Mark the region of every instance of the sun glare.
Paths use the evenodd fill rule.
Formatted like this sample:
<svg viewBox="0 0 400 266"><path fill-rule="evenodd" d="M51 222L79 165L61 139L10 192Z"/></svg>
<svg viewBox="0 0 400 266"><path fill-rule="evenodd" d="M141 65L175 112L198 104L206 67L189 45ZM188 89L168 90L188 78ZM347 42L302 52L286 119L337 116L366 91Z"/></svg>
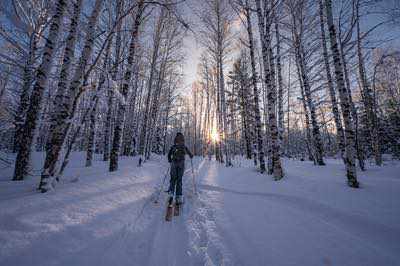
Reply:
<svg viewBox="0 0 400 266"><path fill-rule="evenodd" d="M215 143L219 141L219 135L217 130L214 126L210 135L211 140Z"/></svg>

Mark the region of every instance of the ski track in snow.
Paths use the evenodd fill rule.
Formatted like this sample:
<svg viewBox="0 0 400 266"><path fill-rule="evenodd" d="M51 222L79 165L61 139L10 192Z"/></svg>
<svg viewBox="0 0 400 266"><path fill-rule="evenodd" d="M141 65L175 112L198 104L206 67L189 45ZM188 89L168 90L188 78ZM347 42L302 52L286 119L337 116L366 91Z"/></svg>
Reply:
<svg viewBox="0 0 400 266"><path fill-rule="evenodd" d="M66 172L67 176L54 192L39 194L32 189L35 179L17 184L0 180L0 265L191 265L195 266L250 265L400 265L400 178L396 175L400 169L398 163L381 169L372 167L366 173L360 173L361 189L353 190L345 187L344 172L339 162L331 159L326 167L311 166L308 162L285 161L286 178L276 183L270 176L257 174L249 161L240 162L241 167L227 168L213 161L195 159L197 194L194 193L190 163L187 163L184 178L185 203L182 207L180 216L172 218L171 222L165 222L166 193L161 193L158 205L153 203L167 166L164 159L156 158L137 168L132 160L126 159L122 161L119 172L106 173L106 166L99 162L93 168L85 168L74 165ZM168 185L168 177L163 189Z"/></svg>
<svg viewBox="0 0 400 266"><path fill-rule="evenodd" d="M316 230L315 237L319 237L323 234L330 235L331 239L326 240L336 242L339 234L344 243L336 243L347 246L346 240L355 243L353 247L349 246L349 256L354 256L353 252L357 252L361 248L373 253L372 258L361 258L362 263L345 259L343 260L331 259L329 255L320 257L321 261L315 261L315 265L354 265L379 265L381 259L386 262L382 265L399 265L400 229L366 219L356 213L351 214L307 198L275 193L267 193L251 191L241 191L214 185L202 184L201 189L224 194L220 218L220 225L218 229L234 255L234 265L268 265L273 261L279 261L279 258L287 257L288 261L277 263L281 265L313 265L308 257L303 259L296 251L290 250L291 255L285 254L288 244L286 240L282 248L274 249L274 245L279 244L280 240L285 238L286 233L287 221L280 221L282 226L276 223L281 230L271 230L277 233L276 239L270 241L275 235L265 235L265 238L249 237L249 232L256 221L260 222L260 219L267 224L271 222L270 218L278 207L279 211L276 216L281 216L280 212L284 210L286 215L300 221L295 221L296 231L287 239L301 242L313 235L312 231L316 229L315 224L323 228L321 231ZM303 227L309 227L310 232L298 239L292 237L297 233L301 233ZM209 174L206 183L214 184L218 182L215 174ZM254 203L259 207L264 205L266 214L257 218L262 210L251 208ZM221 172L232 172L218 166L212 165L219 170L212 171L221 175ZM263 248L272 254L265 256L260 256L263 252ZM248 224L239 216L249 218ZM318 245L312 245L314 251L318 250ZM306 223L301 222L302 216L306 218ZM361 251L360 255L367 256ZM296 257L290 261L291 256ZM332 263L336 260L340 263ZM272 202L274 206L269 206ZM248 258L252 258L249 262Z"/></svg>

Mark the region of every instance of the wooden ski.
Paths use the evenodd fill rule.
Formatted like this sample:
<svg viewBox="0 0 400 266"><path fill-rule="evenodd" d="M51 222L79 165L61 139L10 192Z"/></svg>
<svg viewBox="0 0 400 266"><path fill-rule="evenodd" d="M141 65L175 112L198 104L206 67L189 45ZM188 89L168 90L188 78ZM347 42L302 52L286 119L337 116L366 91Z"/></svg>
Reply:
<svg viewBox="0 0 400 266"><path fill-rule="evenodd" d="M179 216L180 210L180 204L175 203L174 206L174 216Z"/></svg>
<svg viewBox="0 0 400 266"><path fill-rule="evenodd" d="M167 206L165 218L166 221L171 221L174 211L173 209L174 209L173 201L173 197L169 197L168 201L167 202Z"/></svg>

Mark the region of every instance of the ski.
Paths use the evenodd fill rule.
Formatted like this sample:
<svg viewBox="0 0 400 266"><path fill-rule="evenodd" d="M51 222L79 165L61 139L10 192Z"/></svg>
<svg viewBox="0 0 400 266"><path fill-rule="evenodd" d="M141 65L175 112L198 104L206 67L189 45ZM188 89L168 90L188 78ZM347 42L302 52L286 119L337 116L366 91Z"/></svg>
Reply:
<svg viewBox="0 0 400 266"><path fill-rule="evenodd" d="M174 213L174 209L173 198L172 196L170 197L169 198L167 202L167 206L165 218L166 221L171 221L173 213Z"/></svg>
<svg viewBox="0 0 400 266"><path fill-rule="evenodd" d="M180 204L179 204L175 202L174 209L174 216L179 216L180 210Z"/></svg>

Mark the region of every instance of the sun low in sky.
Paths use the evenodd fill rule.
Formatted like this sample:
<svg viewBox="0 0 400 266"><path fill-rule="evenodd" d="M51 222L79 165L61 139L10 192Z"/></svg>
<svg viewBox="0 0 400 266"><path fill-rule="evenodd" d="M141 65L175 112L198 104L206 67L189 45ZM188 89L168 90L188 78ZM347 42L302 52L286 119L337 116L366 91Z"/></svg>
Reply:
<svg viewBox="0 0 400 266"><path fill-rule="evenodd" d="M218 131L215 126L212 129L211 133L210 134L210 139L213 140L211 141L215 143L219 142L220 139Z"/></svg>

